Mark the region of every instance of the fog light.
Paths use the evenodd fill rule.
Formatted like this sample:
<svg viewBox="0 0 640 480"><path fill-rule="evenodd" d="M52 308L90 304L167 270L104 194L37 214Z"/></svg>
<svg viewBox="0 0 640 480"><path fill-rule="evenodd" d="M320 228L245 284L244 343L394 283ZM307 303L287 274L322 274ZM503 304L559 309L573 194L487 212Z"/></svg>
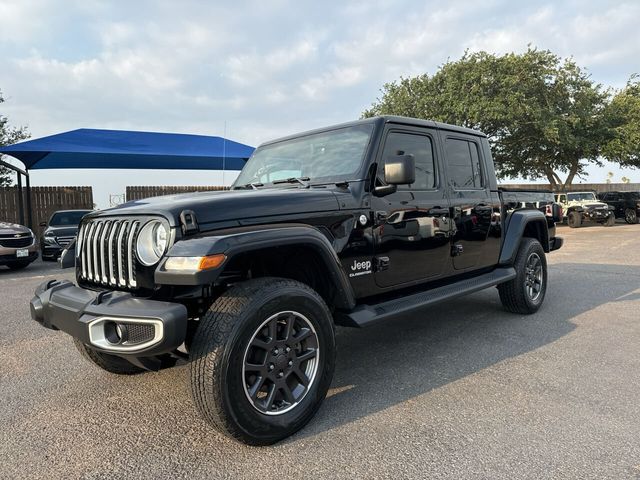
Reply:
<svg viewBox="0 0 640 480"><path fill-rule="evenodd" d="M116 324L116 333L119 338L121 344L127 341L128 341L129 337L128 327L126 325L122 324Z"/></svg>
<svg viewBox="0 0 640 480"><path fill-rule="evenodd" d="M114 322L106 322L104 325L104 337L110 344L114 345L118 345L126 342L129 338L129 333L128 328L126 325Z"/></svg>

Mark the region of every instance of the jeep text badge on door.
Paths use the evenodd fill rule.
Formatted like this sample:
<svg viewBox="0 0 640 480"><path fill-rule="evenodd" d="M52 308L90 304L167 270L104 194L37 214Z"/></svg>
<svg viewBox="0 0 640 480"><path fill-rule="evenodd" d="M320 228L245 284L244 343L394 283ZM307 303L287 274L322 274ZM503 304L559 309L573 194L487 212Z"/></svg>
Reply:
<svg viewBox="0 0 640 480"><path fill-rule="evenodd" d="M349 277L355 277L363 275L371 274L372 272L371 268L373 263L369 260L359 262L354 260L353 264L350 267L351 272L349 273Z"/></svg>

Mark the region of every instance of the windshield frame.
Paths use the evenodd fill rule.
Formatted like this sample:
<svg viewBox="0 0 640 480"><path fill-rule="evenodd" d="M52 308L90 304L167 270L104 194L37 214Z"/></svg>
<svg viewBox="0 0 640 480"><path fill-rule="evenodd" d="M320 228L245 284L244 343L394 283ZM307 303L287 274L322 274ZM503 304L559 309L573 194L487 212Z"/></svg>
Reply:
<svg viewBox="0 0 640 480"><path fill-rule="evenodd" d="M372 153L372 147L378 131L378 124L374 121L358 121L300 133L263 143L256 149L246 163L245 166L231 186L231 189L241 188L250 184L243 180L239 181L242 175L242 173L252 160L256 154L269 148L275 146L298 141L307 137L329 133L352 128L369 126L370 130L368 133L369 137L364 147L361 159L357 167L352 173L318 177L310 177L309 186L358 181L362 181L366 176L367 167L370 161ZM253 179L252 184L257 185L261 188L274 188L301 187L300 182L296 181L291 183L284 181L278 183L278 179L268 182L262 182L258 179Z"/></svg>
<svg viewBox="0 0 640 480"><path fill-rule="evenodd" d="M586 191L584 192L567 192L567 201L570 202L590 202L588 201L600 202L594 192L590 192ZM593 197L589 199L582 198L572 199L569 197L572 195L585 195L588 194L593 196Z"/></svg>

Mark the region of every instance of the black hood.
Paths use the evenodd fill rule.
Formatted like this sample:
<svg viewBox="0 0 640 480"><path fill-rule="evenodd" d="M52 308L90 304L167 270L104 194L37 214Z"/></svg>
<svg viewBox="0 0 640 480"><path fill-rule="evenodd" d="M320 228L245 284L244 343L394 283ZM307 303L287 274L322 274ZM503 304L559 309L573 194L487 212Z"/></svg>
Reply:
<svg viewBox="0 0 640 480"><path fill-rule="evenodd" d="M90 215L90 217L112 215L120 216L131 215L161 215L167 218L173 227L179 225L179 214L185 210L190 210L195 213L198 224L206 228L206 224L259 217L260 218L282 215L300 214L340 210L340 206L335 193L331 189L321 188L266 188L254 190L237 190L191 193L150 198L128 202L120 206Z"/></svg>
<svg viewBox="0 0 640 480"><path fill-rule="evenodd" d="M44 232L45 235L50 234L56 237L75 236L78 230L78 226L61 225L59 226L49 225Z"/></svg>

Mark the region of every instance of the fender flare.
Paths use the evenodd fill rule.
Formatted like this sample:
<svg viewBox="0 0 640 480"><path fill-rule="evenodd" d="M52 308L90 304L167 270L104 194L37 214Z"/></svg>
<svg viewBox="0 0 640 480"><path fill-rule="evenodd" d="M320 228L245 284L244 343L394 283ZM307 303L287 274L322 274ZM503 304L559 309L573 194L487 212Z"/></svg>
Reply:
<svg viewBox="0 0 640 480"><path fill-rule="evenodd" d="M272 247L291 245L310 247L317 253L329 272L331 281L336 288L335 307L351 309L355 306L355 294L343 270L338 256L330 240L315 227L283 225L279 226L263 226L256 230L241 229L215 232L181 240L173 245L165 257L183 256L188 257L224 254L227 258L221 266L215 269L197 272L172 272L164 270L165 259L156 267L155 280L157 284L172 285L208 285L215 282L231 259L240 254Z"/></svg>
<svg viewBox="0 0 640 480"><path fill-rule="evenodd" d="M544 214L537 210L520 210L512 213L504 233L503 241L499 261L499 265L513 265L522 238L528 225L533 224L537 230L538 237L545 252L550 252L549 234L547 220Z"/></svg>

